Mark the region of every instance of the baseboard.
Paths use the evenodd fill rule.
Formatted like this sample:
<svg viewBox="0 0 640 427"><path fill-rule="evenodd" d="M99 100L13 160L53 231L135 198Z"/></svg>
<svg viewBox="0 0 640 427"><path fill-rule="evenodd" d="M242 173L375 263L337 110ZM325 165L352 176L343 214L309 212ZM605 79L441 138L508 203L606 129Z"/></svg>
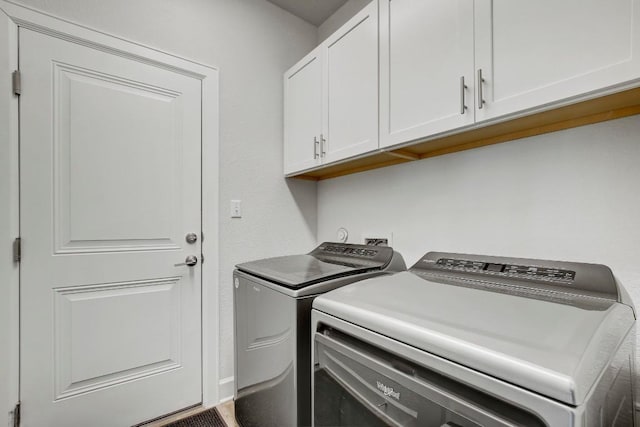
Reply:
<svg viewBox="0 0 640 427"><path fill-rule="evenodd" d="M234 395L234 377L230 376L222 379L219 382L219 394L220 398L219 399L220 403L223 403L233 399Z"/></svg>

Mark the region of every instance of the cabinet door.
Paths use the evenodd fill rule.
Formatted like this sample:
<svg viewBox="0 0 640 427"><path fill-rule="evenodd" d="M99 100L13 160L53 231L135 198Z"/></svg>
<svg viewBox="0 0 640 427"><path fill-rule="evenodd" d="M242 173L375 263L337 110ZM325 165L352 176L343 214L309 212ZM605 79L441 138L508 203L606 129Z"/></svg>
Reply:
<svg viewBox="0 0 640 427"><path fill-rule="evenodd" d="M327 39L323 44L325 51L327 115L324 126L323 161L327 163L375 150L378 146L377 106L378 102L378 44L377 5L375 1L367 6L339 30Z"/></svg>
<svg viewBox="0 0 640 427"><path fill-rule="evenodd" d="M473 1L466 0L380 0L380 128L381 146L386 147L454 129L474 123Z"/></svg>
<svg viewBox="0 0 640 427"><path fill-rule="evenodd" d="M540 106L640 78L640 0L535 0L476 0L476 67L482 70L484 80L483 89L484 106L476 112L476 120L483 120Z"/></svg>
<svg viewBox="0 0 640 427"><path fill-rule="evenodd" d="M322 130L322 113L323 107L322 94L322 63L320 55L320 49L315 49L284 74L284 170L285 174L301 171L315 166L320 163L319 141Z"/></svg>

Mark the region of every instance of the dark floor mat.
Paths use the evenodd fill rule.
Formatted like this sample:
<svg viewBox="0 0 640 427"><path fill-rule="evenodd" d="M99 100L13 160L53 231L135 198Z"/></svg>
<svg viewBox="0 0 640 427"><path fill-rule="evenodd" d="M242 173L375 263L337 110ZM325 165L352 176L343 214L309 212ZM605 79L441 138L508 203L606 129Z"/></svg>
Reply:
<svg viewBox="0 0 640 427"><path fill-rule="evenodd" d="M167 425L166 427L228 427L226 423L216 409L215 407L186 418Z"/></svg>

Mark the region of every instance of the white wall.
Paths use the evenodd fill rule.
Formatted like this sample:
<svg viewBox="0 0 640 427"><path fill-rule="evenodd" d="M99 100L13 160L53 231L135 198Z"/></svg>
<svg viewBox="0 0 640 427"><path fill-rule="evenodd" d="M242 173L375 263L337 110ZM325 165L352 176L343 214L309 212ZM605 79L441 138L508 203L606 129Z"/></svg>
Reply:
<svg viewBox="0 0 640 427"><path fill-rule="evenodd" d="M640 263L636 260L640 249L640 168L638 164L640 160L640 115L626 118L384 168L320 182L318 189L319 239L335 238L335 229L344 225L355 239L364 231L392 230L394 246L413 264L426 250L437 250L609 263L631 289L640 286Z"/></svg>
<svg viewBox="0 0 640 427"><path fill-rule="evenodd" d="M316 242L316 184L311 182L285 182L282 170L283 98L282 73L314 47L317 41L317 28L263 0L108 0L19 0L23 4L82 25L216 67L220 70L220 254L205 254L220 257L220 379L233 376L233 344L232 270L235 263L263 257L308 251ZM240 219L229 219L229 203L230 199L242 199L244 216ZM231 382L226 381L222 396L232 394Z"/></svg>
<svg viewBox="0 0 640 427"><path fill-rule="evenodd" d="M318 188L318 233L320 241L335 239L337 227L346 227L355 244L364 232L393 232L393 244L410 266L429 250L602 263L612 268L640 308L640 193L640 115L621 119L365 172L320 182Z"/></svg>
<svg viewBox="0 0 640 427"><path fill-rule="evenodd" d="M321 24L318 28L318 42L320 43L337 30L352 17L373 0L349 0Z"/></svg>
<svg viewBox="0 0 640 427"><path fill-rule="evenodd" d="M640 308L640 193L637 188L640 181L640 115L626 118L384 168L319 182L318 191L318 223L320 240L335 238L335 229L345 226L356 241L366 231L392 231L394 247L402 253L410 265L428 250L516 256L604 263L610 265L635 296Z"/></svg>

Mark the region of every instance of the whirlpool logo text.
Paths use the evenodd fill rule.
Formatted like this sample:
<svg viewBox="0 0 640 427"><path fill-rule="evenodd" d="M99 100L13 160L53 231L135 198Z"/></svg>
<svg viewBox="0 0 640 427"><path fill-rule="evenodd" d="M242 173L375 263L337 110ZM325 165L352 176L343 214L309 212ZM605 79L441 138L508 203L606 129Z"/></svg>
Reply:
<svg viewBox="0 0 640 427"><path fill-rule="evenodd" d="M376 382L377 388L386 396L391 397L397 400L400 400L400 392L395 391L393 388L386 385L379 381Z"/></svg>

